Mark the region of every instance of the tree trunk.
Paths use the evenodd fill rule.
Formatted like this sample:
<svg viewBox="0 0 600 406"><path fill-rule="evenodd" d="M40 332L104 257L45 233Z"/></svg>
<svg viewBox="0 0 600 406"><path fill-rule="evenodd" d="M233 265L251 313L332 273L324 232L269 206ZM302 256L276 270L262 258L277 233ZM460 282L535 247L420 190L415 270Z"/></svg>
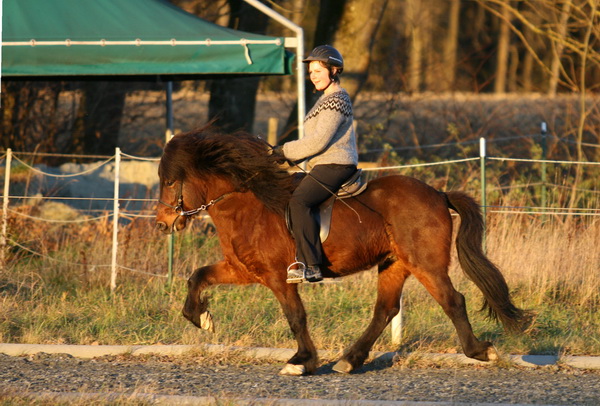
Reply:
<svg viewBox="0 0 600 406"><path fill-rule="evenodd" d="M1 98L2 112L0 132L1 136L0 146L18 151L32 151L37 148L45 152L57 152L55 139L58 132L58 128L56 111L58 107L58 99L64 83L57 81L49 82L37 81L3 80Z"/></svg>
<svg viewBox="0 0 600 406"><path fill-rule="evenodd" d="M345 68L342 76L343 86L348 92L351 98L355 99L367 80L369 67L371 62L371 53L375 37L383 16L388 0L373 0L369 1L359 0L347 0L339 25L334 37L334 46L343 54Z"/></svg>
<svg viewBox="0 0 600 406"><path fill-rule="evenodd" d="M118 144L118 137L125 104L126 95L131 86L129 82L105 81L91 81L83 83L81 88L82 94L72 135L72 140L69 152L81 154L106 155L113 155Z"/></svg>
<svg viewBox="0 0 600 406"><path fill-rule="evenodd" d="M410 40L408 71L408 88L409 92L418 92L421 90L422 76L423 42L423 35L420 21L422 1L420 0L407 0L407 25L407 36Z"/></svg>
<svg viewBox="0 0 600 406"><path fill-rule="evenodd" d="M442 91L455 91L454 86L456 74L458 39L460 20L460 0L450 0L450 4L448 14L449 24L443 52L443 65L442 70L443 74Z"/></svg>
<svg viewBox="0 0 600 406"><path fill-rule="evenodd" d="M548 91L548 96L554 96L556 95L559 79L561 62L564 46L564 42L567 32L567 25L571 11L572 3L571 1L565 1L561 9L559 23L557 28L558 40L555 46L552 47L553 51L552 60L550 70L551 70Z"/></svg>
<svg viewBox="0 0 600 406"><path fill-rule="evenodd" d="M260 81L260 77L217 79L210 81L209 119L215 119L217 125L228 131L243 129L247 131L253 131L256 101L256 95ZM266 15L240 0L230 0L231 15L228 26L235 29L261 34L265 33L268 23L268 19Z"/></svg>
<svg viewBox="0 0 600 406"><path fill-rule="evenodd" d="M373 44L375 37L383 16L388 0L374 0L368 3L360 0L321 0L315 33L314 43L308 52L315 46L326 44L330 44L338 49L344 57L344 71L341 77L342 86L347 90L352 99L359 93L367 78ZM288 118L283 134L280 138L280 142L289 140L297 137L297 106L295 106ZM312 83L306 77L306 102L307 110L310 109L319 96L314 90Z"/></svg>
<svg viewBox="0 0 600 406"><path fill-rule="evenodd" d="M503 4L502 13L503 18L500 19L500 29L498 43L496 65L496 75L494 83L494 93L504 93L506 90L507 80L510 49L510 28L508 22L510 18L510 12L507 4Z"/></svg>

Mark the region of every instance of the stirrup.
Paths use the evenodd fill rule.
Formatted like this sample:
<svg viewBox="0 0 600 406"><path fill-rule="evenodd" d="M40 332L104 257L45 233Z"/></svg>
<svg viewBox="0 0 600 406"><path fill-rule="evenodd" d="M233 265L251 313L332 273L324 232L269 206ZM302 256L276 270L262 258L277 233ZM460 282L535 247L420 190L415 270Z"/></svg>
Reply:
<svg viewBox="0 0 600 406"><path fill-rule="evenodd" d="M288 266L287 271L287 276L286 283L301 283L307 281L305 274L306 272L306 265L299 261L297 261ZM297 266L295 269L291 267Z"/></svg>

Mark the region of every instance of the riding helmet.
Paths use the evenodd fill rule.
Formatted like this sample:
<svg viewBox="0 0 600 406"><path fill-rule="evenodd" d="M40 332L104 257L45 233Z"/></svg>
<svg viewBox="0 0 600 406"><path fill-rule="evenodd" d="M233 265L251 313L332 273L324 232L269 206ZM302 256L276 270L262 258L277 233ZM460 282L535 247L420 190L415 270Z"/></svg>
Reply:
<svg viewBox="0 0 600 406"><path fill-rule="evenodd" d="M321 45L316 47L315 47L307 58L303 60L303 63L308 63L314 61L320 61L341 69L343 69L344 62L341 54L338 50L333 47L329 45Z"/></svg>

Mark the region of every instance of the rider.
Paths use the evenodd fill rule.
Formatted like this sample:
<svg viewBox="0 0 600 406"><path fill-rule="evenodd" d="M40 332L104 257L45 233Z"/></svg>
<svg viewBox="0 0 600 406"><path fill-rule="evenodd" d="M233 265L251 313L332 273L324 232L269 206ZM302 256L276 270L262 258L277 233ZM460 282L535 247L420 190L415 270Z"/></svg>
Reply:
<svg viewBox="0 0 600 406"><path fill-rule="evenodd" d="M292 233L296 242L297 267L292 266L288 267L287 283L297 283L305 281L314 282L322 280L321 266L323 265L323 256L320 238L320 227L311 212L328 198L357 170L358 158L356 139L353 124L353 111L350 96L340 85L339 77L344 67L343 58L339 51L330 45L322 45L316 47L303 62L308 64L310 78L316 90L324 92L306 116L304 122L305 134L303 138L289 142L275 148L274 152L285 156L287 160L294 162L307 160L310 171L302 180L293 193L289 204L292 226Z"/></svg>

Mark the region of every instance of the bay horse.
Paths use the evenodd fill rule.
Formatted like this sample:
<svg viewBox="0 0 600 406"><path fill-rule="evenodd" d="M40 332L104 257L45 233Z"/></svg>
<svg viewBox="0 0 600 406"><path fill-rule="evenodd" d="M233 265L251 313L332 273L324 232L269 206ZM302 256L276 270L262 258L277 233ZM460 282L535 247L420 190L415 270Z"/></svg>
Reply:
<svg viewBox="0 0 600 406"><path fill-rule="evenodd" d="M467 194L456 191L442 193L414 178L395 175L372 179L364 193L334 204L329 237L323 244L325 259L322 269L325 278L341 277L378 266L378 290L372 320L360 338L346 351L334 367L335 372L349 373L362 366L376 340L398 311L401 292L408 275L414 275L441 306L454 325L466 356L483 361L495 360L498 356L492 343L476 339L467 316L464 296L454 289L448 274L452 240L451 208L460 215L461 222L456 239L459 262L464 272L484 294L484 308L490 317L500 320L507 330L518 330L526 322L527 312L513 305L506 281L499 270L481 251L483 223L479 205ZM298 345L297 351L279 373L286 375L314 374L318 364L317 353L307 327L307 316L296 284L286 284L286 268L295 259L295 245L284 219L284 210L295 185L294 176L279 165L264 141L247 133L228 134L210 125L193 131L176 135L166 145L159 165L160 195L156 216L156 228L165 233L183 230L191 216L206 210L216 227L224 260L196 269L188 280L188 292L183 311L184 317L200 328L212 328L207 300L202 293L209 286L219 284L261 284L271 289L281 306Z"/></svg>

